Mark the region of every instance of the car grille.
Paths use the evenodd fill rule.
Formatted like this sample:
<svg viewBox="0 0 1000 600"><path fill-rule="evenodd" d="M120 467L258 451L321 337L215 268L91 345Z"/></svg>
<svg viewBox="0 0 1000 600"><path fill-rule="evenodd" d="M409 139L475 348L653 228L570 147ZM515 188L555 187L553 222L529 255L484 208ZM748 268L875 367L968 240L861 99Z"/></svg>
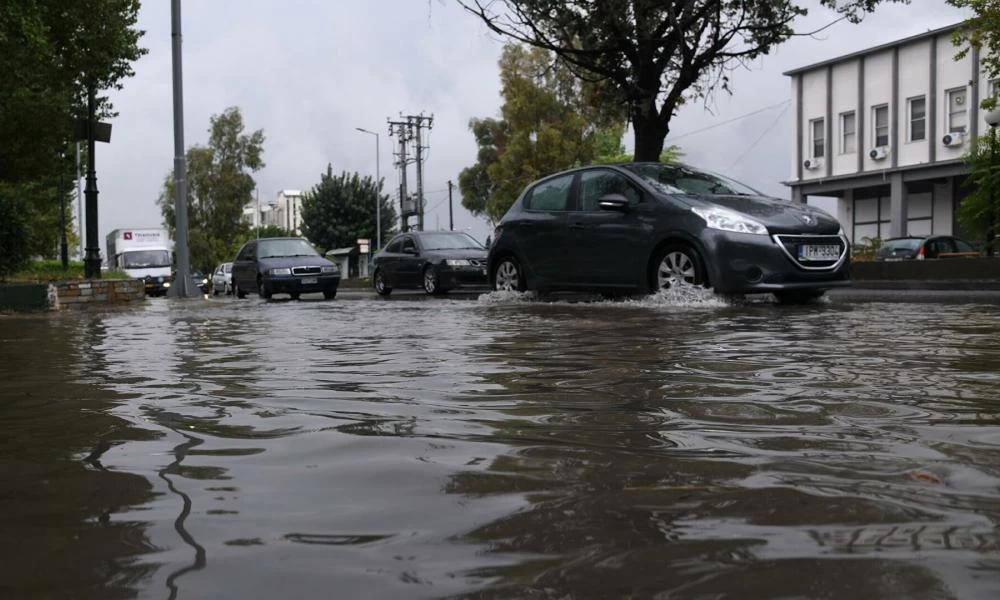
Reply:
<svg viewBox="0 0 1000 600"><path fill-rule="evenodd" d="M774 240L789 258L799 267L808 270L833 270L840 266L846 256L848 247L845 239L838 235L813 235L791 234L777 234L772 236ZM839 249L839 256L836 260L822 261L799 261L799 247L803 245L836 245Z"/></svg>
<svg viewBox="0 0 1000 600"><path fill-rule="evenodd" d="M317 266L306 266L302 267L293 267L292 270L293 275L301 276L310 275L317 275L321 273L321 267Z"/></svg>

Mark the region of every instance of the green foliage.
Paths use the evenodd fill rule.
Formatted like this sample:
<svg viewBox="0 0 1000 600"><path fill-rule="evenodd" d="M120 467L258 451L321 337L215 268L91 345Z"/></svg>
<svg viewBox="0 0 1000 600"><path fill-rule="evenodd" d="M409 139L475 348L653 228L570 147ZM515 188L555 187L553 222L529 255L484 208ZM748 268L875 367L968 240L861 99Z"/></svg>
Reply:
<svg viewBox="0 0 1000 600"><path fill-rule="evenodd" d="M980 57L980 66L987 76L987 80L1000 79L1000 3L996 0L947 0L947 4L972 12L974 16L953 34L953 43L962 49L956 54L955 60L963 59L972 47L982 50ZM997 106L997 98L989 94L989 90L981 90L982 107L991 111Z"/></svg>
<svg viewBox="0 0 1000 600"><path fill-rule="evenodd" d="M81 261L69 261L68 266L64 271L60 260L41 260L26 263L23 268L9 277L10 281L25 282L40 282L74 280L81 280L85 278L85 264ZM109 270L101 273L101 279L129 279L128 275L122 272Z"/></svg>
<svg viewBox="0 0 1000 600"><path fill-rule="evenodd" d="M133 74L131 63L147 52L137 45L143 33L136 28L139 0L5 0L0 3L0 71L5 79L0 87L0 211L0 274L9 273L23 261L23 255L54 256L58 251L61 194L68 194L75 170L71 159L75 117L84 115L87 83L93 83L97 90L121 87L121 82ZM110 117L113 108L106 98L99 97L99 113ZM70 243L76 238L68 221Z"/></svg>
<svg viewBox="0 0 1000 600"><path fill-rule="evenodd" d="M852 260L859 262L864 262L873 260L877 252L882 248L884 241L879 237L874 237L864 236L860 243L856 242L851 246Z"/></svg>
<svg viewBox="0 0 1000 600"><path fill-rule="evenodd" d="M585 81L596 83L586 97L600 105L618 104L634 125L636 160L656 160L662 151L672 117L684 103L708 97L715 90L729 91L729 72L767 53L794 34L792 24L808 10L791 0L692 0L684 2L645 0L459 0L462 5L494 31L513 40L556 53L564 67ZM883 0L820 0L819 4L855 22Z"/></svg>
<svg viewBox="0 0 1000 600"><path fill-rule="evenodd" d="M959 207L959 220L964 230L978 238L986 240L986 251L991 257L996 251L996 238L997 228L1000 223L1000 179L1000 140L992 128L987 135L976 138L965 158L970 170L970 174L967 185L971 186L971 192L962 202Z"/></svg>
<svg viewBox="0 0 1000 600"><path fill-rule="evenodd" d="M27 208L22 186L16 186L0 181L0 280L19 270L26 264L31 255L30 248L30 229L26 214Z"/></svg>
<svg viewBox="0 0 1000 600"><path fill-rule="evenodd" d="M376 246L376 199L380 202L382 239L386 241L394 234L397 217L397 213L388 195L382 193L383 181L376 182L370 176L360 177L358 173L334 175L329 164L326 173L321 176L321 181L302 196L302 230L306 238L324 252L332 249L353 246L360 237L372 240L372 247Z"/></svg>
<svg viewBox="0 0 1000 600"><path fill-rule="evenodd" d="M238 107L230 107L221 114L211 116L208 146L193 146L187 150L187 206L189 226L188 244L192 267L207 273L219 263L231 261L240 247L250 236L250 228L243 220L243 209L251 200L256 185L251 174L264 167L262 158L264 137L262 129L246 134L241 112ZM175 240L175 190L172 172L166 176L163 190L158 200L165 226Z"/></svg>
<svg viewBox="0 0 1000 600"><path fill-rule="evenodd" d="M499 64L503 100L500 119L473 119L469 124L479 148L476 163L462 171L458 178L463 206L473 213L495 221L500 219L527 184L543 175L571 167L594 162L602 150L619 153L624 120L599 102L602 92L598 86L578 80L565 65L555 61L554 56L545 50L508 43L504 48Z"/></svg>
<svg viewBox="0 0 1000 600"><path fill-rule="evenodd" d="M267 225L252 229L250 236L260 238L291 237L297 237L294 232L275 225Z"/></svg>

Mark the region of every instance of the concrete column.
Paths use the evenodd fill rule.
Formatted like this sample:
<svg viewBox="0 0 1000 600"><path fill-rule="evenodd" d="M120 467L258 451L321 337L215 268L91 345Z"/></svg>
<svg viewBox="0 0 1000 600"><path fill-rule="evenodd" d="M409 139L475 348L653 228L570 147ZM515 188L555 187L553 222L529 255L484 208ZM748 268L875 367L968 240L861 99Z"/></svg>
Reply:
<svg viewBox="0 0 1000 600"><path fill-rule="evenodd" d="M890 237L902 237L907 235L907 228L908 212L907 208L908 200L905 185L902 177L902 173L897 172L890 175Z"/></svg>
<svg viewBox="0 0 1000 600"><path fill-rule="evenodd" d="M854 244L854 189L846 189L843 194L842 198L838 200L838 212L836 216L842 227L850 242Z"/></svg>
<svg viewBox="0 0 1000 600"><path fill-rule="evenodd" d="M806 200L805 196L803 196L801 187L793 186L791 189L791 199L793 203L805 204Z"/></svg>

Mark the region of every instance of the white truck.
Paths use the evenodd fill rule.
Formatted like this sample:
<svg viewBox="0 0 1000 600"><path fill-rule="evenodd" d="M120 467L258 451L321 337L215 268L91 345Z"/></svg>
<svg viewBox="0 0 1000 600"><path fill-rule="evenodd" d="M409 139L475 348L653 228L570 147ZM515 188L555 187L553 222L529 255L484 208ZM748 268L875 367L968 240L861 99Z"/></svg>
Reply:
<svg viewBox="0 0 1000 600"><path fill-rule="evenodd" d="M107 235L106 240L107 252L106 259L110 269L122 271L131 277L145 280L146 295L164 295L170 286L172 267L172 243L165 229L116 229Z"/></svg>

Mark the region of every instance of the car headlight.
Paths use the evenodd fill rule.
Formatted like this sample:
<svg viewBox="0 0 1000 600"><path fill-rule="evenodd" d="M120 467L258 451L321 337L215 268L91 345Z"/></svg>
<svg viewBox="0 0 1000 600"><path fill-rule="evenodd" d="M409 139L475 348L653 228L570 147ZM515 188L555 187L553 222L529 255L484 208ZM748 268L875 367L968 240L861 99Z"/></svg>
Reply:
<svg viewBox="0 0 1000 600"><path fill-rule="evenodd" d="M164 282L163 285L164 288L169 288L171 286L170 282Z"/></svg>
<svg viewBox="0 0 1000 600"><path fill-rule="evenodd" d="M339 272L339 267L335 266L325 266L321 267L321 273L326 274L330 274Z"/></svg>
<svg viewBox="0 0 1000 600"><path fill-rule="evenodd" d="M202 282L203 285L208 283L208 279L203 277Z"/></svg>
<svg viewBox="0 0 1000 600"><path fill-rule="evenodd" d="M704 219L707 227L718 230L742 233L767 235L767 228L762 224L735 211L716 206L708 207L696 206L691 208L692 212Z"/></svg>
<svg viewBox="0 0 1000 600"><path fill-rule="evenodd" d="M444 262L449 266L470 266L470 261L466 259L448 259Z"/></svg>
<svg viewBox="0 0 1000 600"><path fill-rule="evenodd" d="M283 276L281 275L287 276L291 275L291 268L274 268L270 270L270 275L275 276Z"/></svg>

